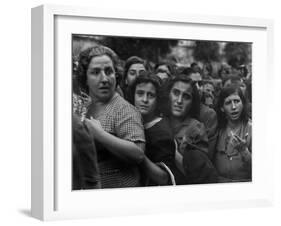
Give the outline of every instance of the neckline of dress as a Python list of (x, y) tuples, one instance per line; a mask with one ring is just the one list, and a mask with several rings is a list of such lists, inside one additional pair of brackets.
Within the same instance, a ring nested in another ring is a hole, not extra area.
[(95, 108), (93, 104), (91, 104), (93, 108), (92, 109), (93, 112), (92, 112), (94, 116), (94, 118), (98, 118), (102, 115), (103, 115), (105, 111), (106, 113), (111, 103), (117, 98), (119, 94), (116, 92), (115, 93), (112, 97), (108, 102), (104, 104), (104, 111), (103, 111), (98, 114), (97, 115), (94, 111)]
[(144, 128), (147, 129), (151, 128), (152, 127), (156, 124), (162, 120), (162, 118), (160, 117), (158, 117), (153, 120), (149, 122), (144, 124)]

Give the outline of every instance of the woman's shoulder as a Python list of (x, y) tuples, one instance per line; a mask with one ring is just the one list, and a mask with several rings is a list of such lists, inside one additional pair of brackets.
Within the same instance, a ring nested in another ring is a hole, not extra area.
[(249, 119), (246, 124), (247, 126), (247, 127), (251, 128), (252, 126), (252, 121), (253, 120)]
[(171, 130), (170, 122), (169, 122), (168, 118), (164, 117), (162, 117), (157, 124), (158, 126), (162, 128), (167, 130)]
[(164, 117), (159, 120), (151, 127), (146, 131), (155, 135), (155, 139), (157, 136), (158, 138), (167, 137), (173, 137), (172, 133), (172, 129), (171, 127), (168, 119)]
[(134, 106), (131, 104), (117, 93), (116, 94), (112, 103), (114, 105), (113, 110), (114, 108), (114, 114), (117, 114), (121, 112), (121, 113), (125, 113), (127, 115), (134, 114), (138, 114), (139, 116), (139, 113), (135, 106)]
[(251, 137), (252, 133), (252, 120), (248, 120), (243, 126), (245, 128), (243, 128), (245, 135), (247, 132), (249, 136), (250, 135)]

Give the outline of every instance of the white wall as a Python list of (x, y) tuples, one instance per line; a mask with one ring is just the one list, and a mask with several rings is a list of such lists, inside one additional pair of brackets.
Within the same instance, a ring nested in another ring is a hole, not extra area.
[[(1, 34), (0, 39), (2, 44), (0, 57), (1, 67), (1, 109), (0, 113), (1, 125), (1, 159), (0, 166), (1, 178), (0, 219), (1, 225), (33, 225), (42, 223), (29, 217), (30, 201), (30, 121), (30, 110), (31, 106), (30, 95), (30, 8), (43, 3), (53, 3), (47, 0), (43, 1), (28, 0), (24, 1), (16, 0), (1, 1)], [(171, 1), (158, 1), (146, 0), (138, 1), (104, 0), (99, 3), (94, 0), (83, 0), (79, 1), (69, 0), (56, 0), (55, 4), (86, 5), (95, 6), (95, 4), (105, 7), (107, 6), (126, 9), (138, 8), (142, 10), (161, 10), (197, 14), (223, 15), (270, 18), (275, 19), (275, 41), (274, 45), (275, 53), (275, 88), (276, 99), (272, 111), (272, 117), (268, 120), (272, 125), (272, 142), (276, 150), (275, 163), (275, 174), (269, 175), (275, 177), (276, 202), (275, 207), (250, 209), (202, 211), (166, 215), (139, 216), (105, 219), (99, 219), (78, 221), (56, 222), (51, 224), (68, 225), (78, 225), (82, 224), (91, 225), (138, 225), (149, 224), (174, 225), (179, 224), (190, 225), (194, 224), (205, 225), (255, 225), (260, 223), (270, 225), (280, 225), (281, 201), (280, 194), (281, 188), (280, 183), (281, 161), (278, 143), (280, 122), (280, 91), (278, 91), (281, 73), (279, 65), (280, 60), (281, 20), (280, 8), (275, 1), (270, 0), (252, 1), (241, 0), (229, 1), (224, 0), (200, 1), (175, 0)]]

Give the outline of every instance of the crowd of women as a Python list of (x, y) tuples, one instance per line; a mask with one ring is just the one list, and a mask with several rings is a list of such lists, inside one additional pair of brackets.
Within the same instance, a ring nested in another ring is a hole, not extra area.
[(148, 67), (145, 60), (135, 56), (129, 57), (123, 66), (115, 52), (109, 48), (101, 45), (97, 45), (81, 52), (76, 72), (77, 92), (73, 94), (73, 140), (72, 189), (116, 188), (159, 185), (174, 185), (250, 181), (252, 177), (251, 166), (251, 113), (250, 78), (236, 68), (222, 66), (220, 73), (221, 82), (217, 82), (210, 76), (203, 76), (202, 70), (198, 64), (194, 63), (189, 67), (176, 67), (168, 62), (158, 62), (154, 68)]

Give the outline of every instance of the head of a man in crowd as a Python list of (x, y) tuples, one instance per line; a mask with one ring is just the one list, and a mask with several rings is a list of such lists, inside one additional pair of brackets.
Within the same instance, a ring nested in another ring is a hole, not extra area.
[(199, 71), (195, 71), (190, 67), (187, 68), (185, 68), (181, 73), (185, 75), (193, 81), (193, 82), (196, 86), (200, 94), (202, 90), (202, 76)]
[(194, 72), (198, 72), (198, 73), (202, 74), (202, 70), (200, 66), (195, 62), (193, 62), (190, 67), (191, 67), (191, 68)]

